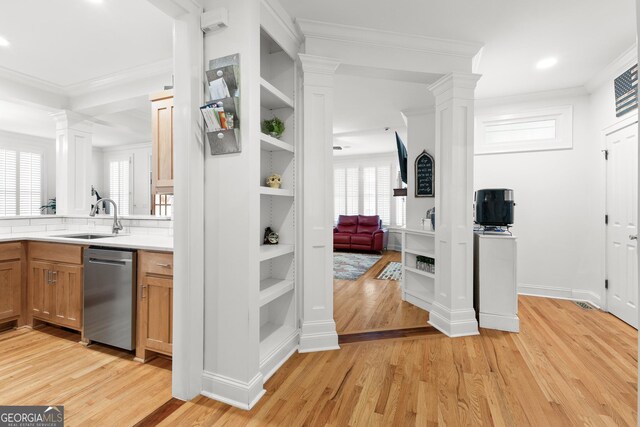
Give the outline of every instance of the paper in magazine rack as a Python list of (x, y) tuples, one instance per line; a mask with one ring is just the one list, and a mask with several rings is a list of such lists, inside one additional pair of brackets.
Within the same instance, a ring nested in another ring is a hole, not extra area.
[(241, 143), (239, 126), (240, 120), (238, 113), (240, 109), (240, 96), (239, 53), (211, 60), (209, 64), (209, 69), (206, 74), (211, 101), (200, 109), (205, 120), (205, 131), (212, 155), (219, 155), (237, 153), (241, 152)]

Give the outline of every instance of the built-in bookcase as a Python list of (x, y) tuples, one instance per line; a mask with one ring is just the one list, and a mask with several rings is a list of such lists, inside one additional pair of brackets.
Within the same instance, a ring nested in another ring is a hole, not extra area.
[[(260, 85), (261, 121), (276, 116), (285, 123), (285, 133), (278, 139), (264, 133), (260, 133), (260, 182), (256, 182), (260, 196), (260, 237), (267, 226), (279, 234), (279, 243), (275, 245), (265, 245), (260, 240), (260, 297), (260, 369), (266, 381), (292, 353), (298, 344), (297, 305), (295, 275), (296, 251), (296, 218), (295, 214), (296, 198), (295, 113), (294, 103), (295, 95), (295, 61), (262, 29), (261, 34), (261, 81)], [(282, 178), (281, 188), (270, 188), (266, 183), (266, 178), (273, 174), (279, 174)]]
[(422, 270), (417, 267), (417, 261), (418, 257), (422, 257), (429, 258), (435, 261), (435, 233), (430, 231), (404, 229), (403, 232), (402, 254), (403, 276), (402, 283), (403, 299), (425, 310), (430, 311), (435, 294), (435, 282), (436, 274)]

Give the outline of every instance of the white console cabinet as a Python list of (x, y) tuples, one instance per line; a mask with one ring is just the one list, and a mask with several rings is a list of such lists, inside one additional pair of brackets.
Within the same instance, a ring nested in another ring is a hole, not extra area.
[(516, 236), (484, 234), (474, 234), (474, 304), (476, 311), (479, 315), (479, 327), (484, 328), (514, 332), (519, 332), (517, 281), (517, 241)]

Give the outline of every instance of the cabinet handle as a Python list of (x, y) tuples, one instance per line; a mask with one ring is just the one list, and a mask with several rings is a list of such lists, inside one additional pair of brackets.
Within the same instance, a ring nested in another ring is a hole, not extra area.
[(144, 299), (146, 298), (145, 289), (146, 291), (147, 285), (142, 285), (142, 293), (141, 298)]
[(163, 263), (156, 263), (157, 266), (167, 268), (171, 267), (171, 264)]
[(51, 284), (56, 284), (57, 282), (57, 273), (58, 273), (57, 271), (53, 271), (52, 273), (53, 277), (53, 283)]
[(51, 284), (51, 271), (47, 270), (46, 272), (46, 276), (47, 284)]

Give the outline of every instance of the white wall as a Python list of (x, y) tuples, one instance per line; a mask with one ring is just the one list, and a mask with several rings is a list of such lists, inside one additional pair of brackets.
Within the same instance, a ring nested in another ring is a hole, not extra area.
[(150, 173), (150, 158), (152, 151), (151, 143), (141, 144), (127, 145), (103, 148), (103, 183), (102, 185), (104, 192), (99, 191), (102, 197), (109, 197), (109, 162), (119, 159), (132, 158), (132, 177), (133, 183), (132, 206), (131, 215), (150, 215), (150, 183), (149, 179)]
[[(403, 115), (407, 125), (407, 139), (405, 142), (407, 146), (408, 159), (407, 164), (407, 187), (406, 210), (406, 228), (422, 229), (422, 219), (426, 217), (426, 212), (435, 206), (435, 197), (415, 197), (415, 162), (418, 156), (425, 150), (435, 159), (436, 158), (435, 147), (435, 113), (433, 107), (426, 109), (403, 111)], [(435, 168), (439, 167), (436, 161)]]
[(48, 199), (56, 197), (56, 169), (55, 138), (47, 139), (23, 134), (11, 133), (13, 132), (0, 131), (0, 147), (18, 150), (32, 149), (43, 154), (43, 169), (44, 174), (43, 181), (43, 205)]
[(513, 188), (516, 203), (514, 233), (518, 237), (518, 279), (520, 292), (549, 296), (588, 300), (598, 305), (604, 304), (605, 254), (605, 237), (606, 165), (603, 153), (603, 130), (619, 121), (615, 114), (613, 79), (636, 62), (636, 57), (627, 55), (606, 69), (588, 85), (590, 92), (583, 88), (494, 100), (481, 100), (477, 102), (476, 114), (502, 114), (543, 107), (573, 105), (573, 148), (569, 150), (483, 155), (475, 156), (475, 189), (498, 187)]
[(543, 107), (573, 105), (573, 148), (568, 150), (482, 155), (475, 156), (475, 189), (488, 188), (513, 188), (516, 205), (513, 232), (518, 238), (518, 280), (521, 292), (589, 300), (600, 305), (604, 283), (604, 190), (603, 173), (604, 161), (592, 122), (590, 98), (585, 90), (575, 90), (545, 97), (536, 96), (519, 102), (512, 98), (506, 101), (479, 101), (476, 114), (504, 114)]

